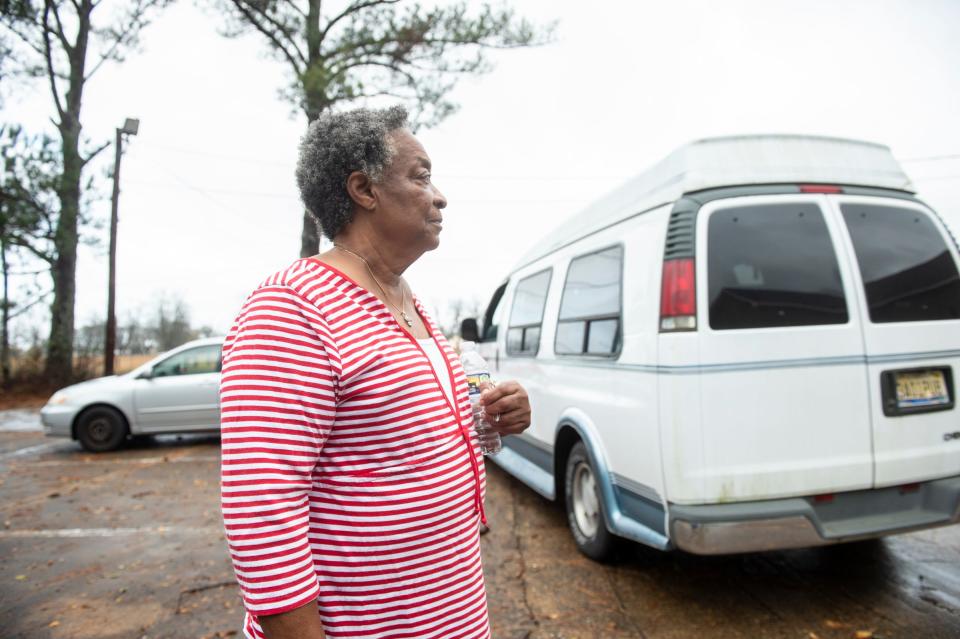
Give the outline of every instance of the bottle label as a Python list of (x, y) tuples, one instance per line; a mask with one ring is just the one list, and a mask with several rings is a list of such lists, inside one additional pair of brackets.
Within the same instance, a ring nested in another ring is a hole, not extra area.
[(479, 394), (481, 384), (490, 381), (490, 373), (482, 372), (478, 373), (467, 374), (466, 377), (469, 388), (469, 394)]

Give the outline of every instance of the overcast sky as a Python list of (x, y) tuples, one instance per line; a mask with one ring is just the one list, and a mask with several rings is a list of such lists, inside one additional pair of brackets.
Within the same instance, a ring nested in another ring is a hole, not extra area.
[[(757, 0), (615, 1), (511, 0), (519, 13), (539, 22), (559, 20), (555, 43), (540, 48), (496, 53), (493, 73), (463, 80), (453, 95), (462, 109), (438, 127), (418, 135), (434, 161), (434, 180), (449, 201), (439, 250), (426, 254), (408, 272), (408, 282), (427, 304), (442, 310), (451, 297), (486, 299), (515, 261), (543, 232), (688, 141), (702, 137), (746, 133), (820, 134), (870, 140), (891, 146), (926, 201), (960, 232), (960, 39), (960, 3), (955, 0)], [(293, 177), (297, 143), (306, 121), (277, 96), (290, 80), (283, 65), (267, 56), (260, 38), (224, 39), (217, 34), (218, 15), (183, 1), (166, 11), (143, 35), (143, 50), (122, 65), (103, 69), (88, 86), (84, 108), (85, 133), (95, 141), (109, 140), (127, 116), (141, 119), (140, 135), (131, 139), (122, 164), (118, 265), (118, 319), (151, 307), (159, 297), (179, 296), (189, 305), (194, 323), (225, 332), (247, 294), (259, 281), (298, 257), (301, 211)], [(106, 301), (106, 228), (100, 249), (82, 248), (78, 270), (77, 325), (104, 316)], [(7, 97), (2, 120), (49, 128), (50, 98), (42, 82)], [(95, 210), (102, 219), (109, 218), (108, 199)], [(98, 173), (113, 159), (106, 151)]]

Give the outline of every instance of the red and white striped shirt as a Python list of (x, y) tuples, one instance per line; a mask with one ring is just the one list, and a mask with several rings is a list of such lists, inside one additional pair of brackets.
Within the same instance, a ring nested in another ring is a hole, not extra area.
[(466, 382), (459, 359), (415, 298), (413, 302), (444, 355), (457, 404), (452, 406), (427, 355), (379, 299), (330, 266), (305, 258), (267, 279), (247, 300), (224, 343), (221, 391), (222, 439), (222, 504), (227, 540), (247, 612), (244, 630), (248, 638), (264, 637), (256, 617), (291, 610), (316, 599), (327, 637), (487, 638), (489, 630), (478, 533), (485, 483), (483, 464), (472, 425)]

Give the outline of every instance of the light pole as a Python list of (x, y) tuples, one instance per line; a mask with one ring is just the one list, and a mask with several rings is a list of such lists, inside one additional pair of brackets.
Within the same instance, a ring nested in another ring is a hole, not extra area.
[(114, 375), (114, 361), (116, 337), (115, 298), (116, 258), (120, 164), (122, 151), (123, 135), (137, 135), (139, 127), (139, 120), (127, 118), (122, 128), (116, 128), (115, 155), (115, 163), (113, 175), (113, 185), (109, 251), (108, 303), (107, 308), (104, 362), (104, 375)]

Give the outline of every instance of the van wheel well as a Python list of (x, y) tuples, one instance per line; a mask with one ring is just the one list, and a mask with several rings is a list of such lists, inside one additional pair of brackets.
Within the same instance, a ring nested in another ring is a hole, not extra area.
[(582, 440), (576, 430), (572, 427), (568, 425), (564, 425), (557, 434), (554, 459), (554, 471), (555, 491), (557, 503), (564, 504), (566, 499), (565, 490), (566, 481), (565, 476), (567, 463), (572, 447)]
[(107, 403), (98, 403), (87, 406), (75, 416), (71, 425), (71, 439), (76, 440), (78, 439), (77, 428), (83, 416), (91, 410), (98, 408), (107, 408), (116, 411), (122, 420), (126, 428), (126, 432), (130, 434), (130, 424), (123, 412), (116, 407)]

